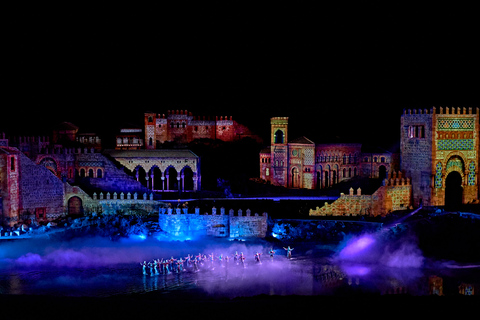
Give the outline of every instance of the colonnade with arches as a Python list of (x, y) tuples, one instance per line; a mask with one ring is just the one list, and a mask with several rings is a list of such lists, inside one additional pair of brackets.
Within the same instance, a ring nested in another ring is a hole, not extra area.
[(189, 166), (185, 166), (180, 169), (173, 166), (169, 166), (162, 171), (158, 166), (153, 166), (147, 170), (139, 165), (134, 168), (135, 178), (150, 190), (157, 192), (193, 192), (197, 191), (199, 186), (197, 174)]

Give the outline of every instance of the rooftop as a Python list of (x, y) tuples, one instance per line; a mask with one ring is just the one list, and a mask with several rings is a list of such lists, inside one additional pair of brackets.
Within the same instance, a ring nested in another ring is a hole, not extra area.
[(145, 150), (118, 150), (108, 149), (103, 152), (115, 158), (200, 158), (196, 154), (191, 151), (187, 149), (167, 149)]

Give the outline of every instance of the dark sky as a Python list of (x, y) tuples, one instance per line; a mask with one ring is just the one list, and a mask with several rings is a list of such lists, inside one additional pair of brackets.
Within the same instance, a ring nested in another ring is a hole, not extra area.
[(8, 19), (4, 47), (8, 57), (3, 62), (7, 82), (2, 109), (8, 110), (1, 119), (0, 131), (49, 131), (53, 124), (67, 120), (79, 125), (83, 131), (112, 132), (124, 123), (142, 123), (145, 110), (164, 113), (169, 109), (187, 109), (199, 115), (231, 115), (268, 139), (269, 118), (273, 116), (290, 116), (290, 138), (304, 135), (315, 141), (321, 142), (334, 140), (369, 142), (387, 146), (398, 140), (400, 115), (403, 108), (429, 108), (433, 106), (479, 106), (478, 91), (479, 86), (478, 20), (472, 7), (454, 7), (450, 4), (440, 7), (406, 7), (399, 5), (362, 4), (354, 7), (345, 5), (337, 7), (268, 4), (248, 6), (240, 2), (226, 5), (219, 2), (214, 5), (142, 8), (84, 8), (80, 11), (69, 8), (63, 12), (44, 10), (12, 13)]

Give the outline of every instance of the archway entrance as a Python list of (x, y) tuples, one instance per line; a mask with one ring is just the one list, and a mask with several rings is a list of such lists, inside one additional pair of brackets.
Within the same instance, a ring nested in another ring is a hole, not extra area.
[(291, 172), (292, 176), (292, 183), (291, 187), (294, 188), (299, 188), (299, 173), (297, 168), (295, 167), (293, 167)]
[(447, 175), (445, 183), (445, 205), (450, 208), (456, 208), (462, 204), (463, 189), (462, 186), (462, 177), (460, 173), (456, 171), (452, 171)]
[(183, 184), (183, 191), (193, 191), (194, 189), (193, 172), (191, 168), (189, 167), (185, 167), (183, 170), (182, 176)]
[(380, 165), (379, 168), (379, 179), (382, 181), (386, 179), (387, 178), (386, 167), (384, 165)]
[(82, 201), (79, 197), (75, 196), (72, 196), (68, 201), (68, 211), (69, 215), (81, 215), (83, 214), (83, 210)]

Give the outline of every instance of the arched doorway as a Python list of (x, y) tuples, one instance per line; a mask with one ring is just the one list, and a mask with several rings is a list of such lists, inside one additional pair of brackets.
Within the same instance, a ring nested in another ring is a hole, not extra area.
[(450, 208), (456, 208), (462, 204), (463, 191), (462, 184), (462, 177), (460, 173), (456, 171), (451, 171), (447, 176), (445, 182), (445, 205)]
[(146, 187), (147, 185), (147, 178), (146, 180), (147, 174), (144, 168), (140, 166), (137, 166), (135, 169), (136, 172), (135, 173), (137, 181), (139, 181), (142, 185)]
[(321, 189), (321, 185), (322, 179), (321, 180), (322, 175), (320, 171), (317, 171), (316, 178), (316, 189)]
[(72, 196), (68, 201), (68, 214), (71, 215), (81, 215), (83, 214), (83, 210), (82, 201), (79, 197), (75, 196)]
[(162, 185), (162, 173), (160, 169), (156, 166), (154, 166), (151, 170), (152, 174), (153, 172), (152, 190), (159, 191), (163, 190)]
[(189, 167), (185, 167), (183, 170), (182, 174), (183, 180), (183, 190), (186, 191), (193, 191), (194, 187), (193, 176), (193, 172), (191, 168)]
[(324, 184), (325, 188), (328, 188), (329, 186), (329, 171), (325, 171), (324, 176)]
[(178, 189), (178, 185), (177, 174), (178, 176), (177, 170), (173, 167), (169, 167), (166, 171), (166, 177), (168, 189), (170, 191), (177, 191)]
[(380, 165), (379, 168), (379, 179), (383, 181), (384, 180), (387, 178), (386, 169), (387, 168), (383, 165)]
[(295, 168), (292, 168), (291, 174), (292, 178), (291, 183), (292, 181), (291, 187), (294, 188), (299, 188), (299, 175), (298, 168), (294, 167)]

